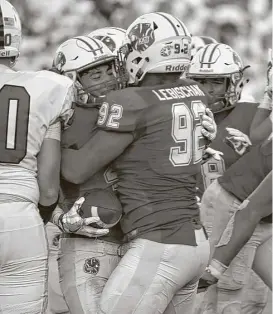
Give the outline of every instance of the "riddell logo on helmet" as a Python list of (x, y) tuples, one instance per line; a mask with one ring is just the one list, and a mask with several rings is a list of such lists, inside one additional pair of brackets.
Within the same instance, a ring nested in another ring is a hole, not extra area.
[(211, 68), (202, 68), (201, 67), (200, 72), (212, 72), (215, 70)]
[(165, 71), (174, 72), (182, 72), (186, 70), (186, 65), (182, 64), (180, 65), (175, 66), (169, 65), (168, 65), (165, 67)]

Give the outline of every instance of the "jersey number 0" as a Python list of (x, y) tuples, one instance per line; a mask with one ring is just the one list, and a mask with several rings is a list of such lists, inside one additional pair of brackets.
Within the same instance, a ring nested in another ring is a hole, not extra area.
[(30, 104), (30, 96), (24, 87), (9, 85), (4, 85), (0, 91), (0, 97), (1, 101), (0, 110), (0, 163), (18, 164), (25, 157), (27, 150), (27, 142), (29, 118)]

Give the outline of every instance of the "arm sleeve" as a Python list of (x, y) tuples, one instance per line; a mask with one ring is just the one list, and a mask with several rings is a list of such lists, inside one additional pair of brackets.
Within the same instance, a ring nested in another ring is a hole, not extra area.
[(68, 84), (68, 86), (64, 99), (62, 109), (60, 115), (60, 116), (62, 123), (62, 127), (64, 130), (69, 127), (72, 123), (74, 115), (75, 103), (76, 94), (76, 90), (74, 85), (71, 80), (70, 84)]
[(272, 213), (272, 170), (260, 184), (257, 188), (241, 205), (241, 210), (238, 211), (235, 216), (235, 220), (232, 235), (228, 244), (224, 246), (218, 247), (215, 250), (213, 258), (228, 266), (241, 249), (246, 243), (252, 235), (256, 227), (262, 218), (267, 216)]
[(102, 129), (106, 131), (127, 132), (134, 133), (138, 127), (139, 121), (145, 109), (145, 106), (140, 104), (133, 101), (126, 95), (119, 99), (117, 99), (114, 97), (107, 97), (103, 103), (100, 109), (98, 118), (97, 123), (98, 128)]
[(54, 139), (58, 141), (62, 140), (61, 139), (61, 123), (60, 121), (56, 121), (52, 124), (51, 124), (47, 130), (46, 135), (45, 133), (45, 138), (50, 139)]
[(264, 96), (261, 101), (258, 107), (259, 108), (268, 110), (272, 111), (272, 100), (266, 92), (264, 95)]

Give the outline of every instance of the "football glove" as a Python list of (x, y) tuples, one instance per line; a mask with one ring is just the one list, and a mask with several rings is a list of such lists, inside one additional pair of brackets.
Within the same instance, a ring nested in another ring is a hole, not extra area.
[(222, 159), (222, 157), (224, 154), (220, 151), (215, 150), (210, 147), (209, 147), (205, 149), (204, 152), (202, 159), (203, 159), (203, 162), (207, 162), (210, 158), (213, 158), (218, 161)]
[(55, 209), (52, 215), (52, 222), (60, 228), (60, 230), (66, 233), (72, 233), (89, 237), (99, 237), (108, 234), (109, 229), (99, 229), (88, 225), (99, 222), (100, 219), (98, 217), (94, 217), (82, 218), (80, 215), (80, 209), (86, 198), (80, 197), (74, 204), (70, 210), (66, 214), (59, 206)]
[(202, 128), (201, 132), (204, 137), (211, 141), (215, 139), (217, 134), (217, 126), (214, 120), (214, 117), (212, 112), (210, 109), (206, 108), (205, 114), (202, 117)]
[(241, 156), (245, 153), (246, 153), (249, 148), (252, 144), (248, 136), (242, 132), (236, 129), (227, 127), (226, 129), (228, 133), (228, 135), (225, 139), (225, 143), (229, 145), (237, 154)]

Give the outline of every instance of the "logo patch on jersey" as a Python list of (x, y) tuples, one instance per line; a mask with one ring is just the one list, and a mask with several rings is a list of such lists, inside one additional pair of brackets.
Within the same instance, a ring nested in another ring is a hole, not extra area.
[(133, 27), (128, 36), (132, 44), (132, 48), (137, 51), (142, 52), (144, 51), (153, 44), (155, 40), (154, 31), (151, 24), (149, 23), (140, 23)]
[(97, 275), (99, 271), (100, 267), (100, 262), (97, 258), (93, 257), (85, 260), (84, 268), (84, 272), (94, 275)]
[(66, 61), (65, 55), (61, 52), (60, 51), (57, 55), (57, 56), (54, 63), (55, 63), (55, 67), (60, 71), (63, 66), (65, 65)]
[(93, 36), (97, 39), (103, 42), (112, 52), (116, 49), (116, 45), (112, 38), (108, 36)]

